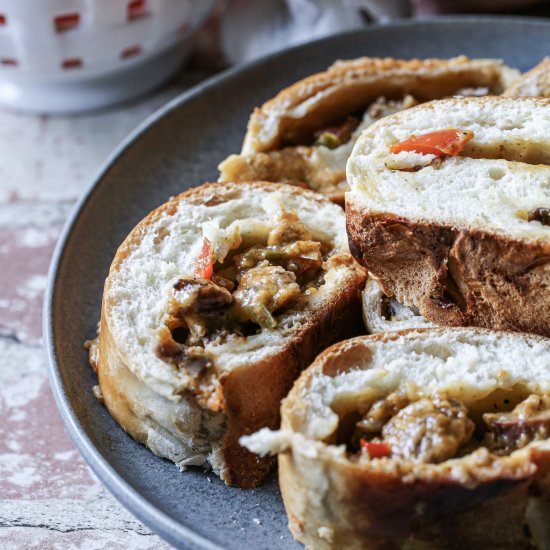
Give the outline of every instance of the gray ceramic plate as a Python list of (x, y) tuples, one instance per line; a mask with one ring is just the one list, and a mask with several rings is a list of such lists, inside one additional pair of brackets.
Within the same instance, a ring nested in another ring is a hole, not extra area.
[(91, 388), (96, 382), (81, 343), (93, 336), (99, 316), (102, 286), (117, 246), (144, 215), (172, 195), (205, 181), (217, 179), (216, 165), (229, 154), (239, 150), (250, 111), (291, 82), (329, 66), (336, 59), (362, 56), (427, 57), (446, 57), (462, 54), (478, 57), (497, 57), (520, 69), (528, 69), (550, 52), (550, 21), (477, 18), (402, 23), (341, 35), (289, 50), (211, 80), (175, 100), (149, 119), (114, 153), (75, 210), (64, 231), (53, 259), (45, 308), (45, 338), (49, 356), (51, 381), (57, 403), (69, 432), (92, 469), (115, 496), (141, 520), (174, 545), (181, 548), (284, 549), (299, 547), (287, 532), (285, 514), (274, 476), (263, 488), (247, 491), (226, 487), (218, 478), (195, 469), (181, 474), (173, 464), (158, 458), (124, 433), (92, 395)]

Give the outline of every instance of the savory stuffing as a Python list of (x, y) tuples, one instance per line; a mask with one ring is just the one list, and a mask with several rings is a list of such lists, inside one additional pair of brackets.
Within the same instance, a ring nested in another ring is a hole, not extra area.
[(239, 285), (234, 295), (235, 299), (235, 312), (237, 319), (243, 322), (250, 321), (264, 328), (273, 328), (277, 325), (272, 315), (273, 311), (280, 311), (294, 302), (301, 296), (301, 290), (296, 280), (296, 274), (278, 265), (271, 265), (268, 260), (263, 260), (256, 266), (241, 272)]
[(341, 125), (326, 128), (315, 133), (315, 145), (328, 147), (330, 149), (334, 149), (347, 142), (350, 140), (354, 132), (360, 123), (358, 118), (349, 116)]
[(279, 215), (274, 226), (268, 236), (266, 244), (256, 244), (231, 252), (223, 263), (214, 263), (211, 243), (205, 238), (194, 276), (182, 277), (174, 284), (165, 325), (159, 332), (157, 356), (178, 366), (183, 365), (194, 375), (189, 391), (200, 393), (213, 388), (215, 375), (211, 358), (205, 347), (207, 342), (221, 343), (231, 338), (246, 337), (277, 326), (277, 316), (297, 305), (304, 295), (314, 292), (323, 284), (324, 269), (331, 265), (331, 258), (320, 242), (316, 240), (294, 212), (283, 211)]
[(381, 437), (390, 446), (393, 456), (430, 463), (437, 463), (442, 462), (454, 456), (459, 448), (469, 440), (474, 430), (474, 423), (467, 417), (467, 409), (459, 402), (436, 397), (435, 399), (424, 399), (411, 403), (394, 415), (382, 428)]
[(370, 105), (366, 112), (371, 119), (376, 120), (413, 107), (420, 103), (411, 95), (407, 94), (400, 100), (389, 100), (384, 97), (380, 97)]
[(350, 442), (352, 455), (357, 459), (367, 455), (372, 459), (390, 457), (414, 462), (436, 464), (465, 455), (480, 447), (485, 447), (492, 453), (499, 455), (508, 455), (534, 441), (550, 438), (550, 398), (531, 395), (509, 412), (487, 413), (482, 415), (482, 420), (476, 425), (465, 405), (458, 400), (441, 395), (411, 401), (399, 393), (395, 393), (375, 402), (356, 426)]
[(516, 406), (512, 412), (488, 413), (483, 415), (483, 419), (489, 429), (485, 435), (484, 443), (493, 453), (506, 455), (517, 449), (521, 448), (535, 440), (543, 440), (550, 437), (550, 398), (532, 395)]
[(314, 145), (327, 147), (330, 149), (334, 149), (349, 142), (362, 121), (369, 124), (379, 119), (414, 106), (418, 104), (414, 97), (410, 95), (406, 95), (402, 100), (389, 100), (382, 96), (369, 105), (365, 112), (359, 116), (348, 116), (345, 121), (337, 125), (325, 128), (315, 132), (314, 136), (315, 140)]
[(538, 221), (543, 225), (550, 226), (550, 208), (540, 207), (527, 212), (527, 221), (531, 222), (532, 221)]

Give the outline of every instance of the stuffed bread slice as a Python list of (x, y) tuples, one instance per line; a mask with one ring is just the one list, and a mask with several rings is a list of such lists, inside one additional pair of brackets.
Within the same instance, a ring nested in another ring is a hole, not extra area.
[(341, 209), (320, 195), (291, 186), (263, 183), (237, 184), (206, 184), (172, 199), (148, 215), (128, 236), (115, 256), (105, 285), (98, 342), (91, 349), (92, 360), (96, 363), (100, 389), (107, 408), (123, 428), (158, 455), (172, 460), (181, 466), (209, 464), (226, 483), (248, 488), (261, 482), (270, 467), (269, 461), (259, 460), (238, 444), (238, 438), (263, 426), (278, 427), (280, 402), (301, 370), (307, 366), (322, 348), (355, 332), (361, 323), (359, 294), (366, 276), (348, 252), (344, 215)]
[(301, 376), (283, 403), (281, 431), (264, 430), (241, 440), (251, 451), (279, 453), (279, 480), (292, 534), (310, 549), (421, 548), (548, 548), (549, 537), (550, 399), (550, 341), (540, 337), (473, 329), (427, 329), (388, 333), (341, 342), (323, 352)]
[(408, 307), (400, 303), (395, 299), (384, 294), (381, 288), (374, 279), (369, 279), (366, 284), (362, 293), (363, 319), (368, 334), (376, 334), (384, 332), (417, 328), (430, 328), (438, 326), (426, 319), (413, 307)]
[(304, 79), (282, 91), (252, 114), (240, 155), (233, 155), (220, 164), (220, 181), (277, 181), (307, 187), (324, 194), (343, 206), (345, 192), (348, 188), (345, 175), (345, 165), (356, 140), (363, 130), (379, 118), (428, 100), (464, 93), (500, 93), (517, 78), (518, 73), (496, 60), (487, 59), (471, 60), (462, 56), (451, 59), (407, 60), (364, 58), (348, 61), (338, 61), (327, 70)]
[(351, 251), (375, 277), (387, 295), (408, 306), (414, 306), (430, 321), (447, 325), (471, 325), (529, 332), (550, 336), (550, 293), (550, 141), (547, 136), (550, 125), (550, 99), (487, 97), (440, 100), (422, 105), (379, 121), (365, 132), (356, 145), (348, 165), (348, 177), (352, 190), (347, 196), (347, 222)]
[(529, 71), (524, 74), (509, 87), (505, 91), (502, 95), (509, 96), (533, 96), (550, 97), (550, 58), (548, 56), (539, 64)]

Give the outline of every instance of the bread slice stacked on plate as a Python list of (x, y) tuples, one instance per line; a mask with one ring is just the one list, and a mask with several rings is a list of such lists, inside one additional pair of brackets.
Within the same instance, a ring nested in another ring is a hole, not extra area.
[(262, 183), (236, 184), (207, 184), (179, 195), (151, 213), (132, 231), (117, 252), (105, 285), (98, 342), (92, 348), (103, 399), (114, 418), (135, 438), (156, 453), (181, 465), (210, 465), (225, 482), (247, 488), (258, 484), (266, 475), (271, 461), (260, 460), (238, 444), (239, 437), (265, 426), (276, 428), (279, 422), (279, 406), (299, 372), (326, 346), (356, 333), (361, 323), (358, 295), (364, 283), (365, 273), (354, 261), (348, 250), (343, 211), (320, 195), (287, 185)]
[[(358, 141), (348, 164), (348, 177), (352, 190), (347, 197), (347, 222), (351, 250), (380, 283), (385, 293), (407, 305), (414, 306), (431, 321), (449, 325), (473, 325), (498, 329), (525, 331), (550, 336), (549, 296), (550, 270), (550, 142), (547, 135), (550, 124), (550, 99), (489, 97), (442, 100), (422, 105), (384, 119), (369, 128)], [(454, 133), (458, 151), (447, 154), (438, 150), (434, 140), (447, 138)]]
[(550, 486), (548, 473), (550, 464), (550, 340), (536, 336), (463, 328), (402, 331), (357, 338), (331, 346), (300, 377), (282, 406), (282, 424), (280, 432), (261, 431), (242, 440), (254, 453), (279, 453), (279, 480), (292, 534), (310, 549), (417, 548), (547, 548), (550, 543)]
[(364, 129), (380, 118), (425, 101), (460, 94), (499, 94), (514, 83), (519, 73), (494, 59), (472, 59), (462, 56), (453, 59), (404, 60), (372, 58), (366, 57), (348, 61), (338, 61), (327, 70), (304, 79), (286, 89), (254, 111), (250, 119), (240, 155), (232, 155), (220, 165), (220, 181), (275, 181), (304, 186), (324, 194), (343, 206), (345, 192), (348, 188), (345, 175), (346, 162), (356, 140)]

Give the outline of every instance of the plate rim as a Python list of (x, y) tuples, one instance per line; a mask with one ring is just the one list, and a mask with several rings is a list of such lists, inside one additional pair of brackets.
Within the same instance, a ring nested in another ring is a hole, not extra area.
[(204, 550), (223, 550), (223, 548), (194, 531), (191, 527), (165, 514), (121, 477), (97, 449), (78, 420), (64, 387), (57, 359), (58, 355), (54, 336), (55, 330), (54, 310), (58, 292), (57, 277), (63, 262), (67, 243), (81, 214), (109, 171), (130, 146), (171, 113), (208, 90), (214, 88), (221, 82), (225, 82), (260, 65), (269, 64), (271, 60), (288, 53), (330, 41), (337, 37), (365, 34), (382, 29), (394, 29), (418, 26), (437, 26), (458, 23), (500, 23), (546, 27), (550, 33), (550, 19), (532, 16), (478, 15), (463, 15), (399, 20), (388, 23), (370, 24), (362, 28), (335, 34), (280, 50), (253, 61), (227, 69), (190, 88), (172, 99), (149, 115), (121, 141), (101, 165), (74, 205), (59, 235), (49, 266), (42, 313), (43, 346), (47, 357), (46, 364), (50, 386), (58, 410), (68, 434), (87, 464), (105, 487), (128, 511), (159, 536), (173, 546), (183, 548), (187, 543)]

